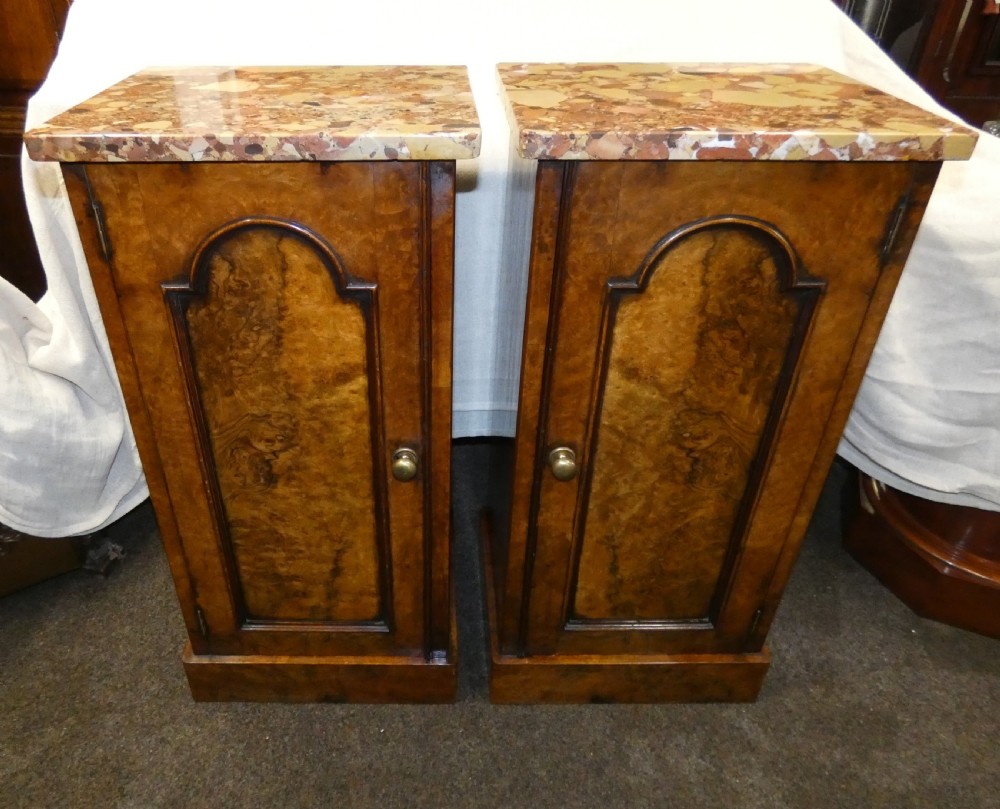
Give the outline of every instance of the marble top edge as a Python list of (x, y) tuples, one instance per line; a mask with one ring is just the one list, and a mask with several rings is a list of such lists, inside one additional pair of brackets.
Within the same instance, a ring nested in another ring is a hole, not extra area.
[(530, 159), (598, 160), (720, 160), (936, 161), (968, 159), (976, 145), (977, 131), (949, 121), (860, 82), (819, 65), (786, 63), (684, 63), (507, 63), (498, 65), (498, 76), (520, 155)]
[(455, 160), (477, 157), (481, 146), (481, 133), (465, 67), (454, 66), (295, 66), (249, 67), (147, 67), (25, 134), (25, 142), (31, 159), (67, 162), (177, 162), (388, 160)]
[(676, 62), (515, 62), (498, 63), (497, 70), (502, 74), (512, 71), (529, 73), (539, 69), (580, 73), (590, 73), (607, 70), (618, 71), (623, 70), (637, 74), (661, 75), (665, 72), (695, 75), (708, 75), (718, 73), (737, 74), (758, 74), (762, 72), (779, 75), (794, 75), (818, 72), (834, 73), (849, 82), (861, 83), (821, 65), (812, 63), (780, 62), (721, 62), (682, 61)]

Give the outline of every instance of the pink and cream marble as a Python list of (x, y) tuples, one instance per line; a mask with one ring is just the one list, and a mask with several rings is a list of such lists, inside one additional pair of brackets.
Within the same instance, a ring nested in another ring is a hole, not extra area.
[(481, 135), (465, 68), (459, 67), (210, 67), (149, 69), (137, 73), (24, 135), (32, 159), (68, 162), (434, 160), (473, 158), (479, 153)]
[(843, 161), (958, 160), (971, 156), (977, 132), (941, 118), (880, 91), (822, 67), (810, 65), (739, 64), (500, 64), (499, 76), (520, 155), (532, 159), (601, 160), (815, 160)]

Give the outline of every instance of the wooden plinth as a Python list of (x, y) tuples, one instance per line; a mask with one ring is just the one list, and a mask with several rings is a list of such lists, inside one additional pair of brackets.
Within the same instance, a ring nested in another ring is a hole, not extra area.
[(254, 656), (219, 656), (194, 654), (188, 643), (182, 657), (192, 695), (196, 701), (332, 702), (337, 703), (449, 703), (455, 700), (457, 677), (456, 656), (453, 649), (447, 662), (427, 662), (420, 658), (383, 657), (357, 658)]
[(516, 658), (499, 656), (493, 635), (490, 687), (491, 702), (499, 704), (539, 703), (653, 703), (676, 702), (752, 702), (757, 698), (769, 665), (770, 657), (766, 650), (760, 654), (650, 657), (572, 657), (568, 656)]
[(490, 681), (490, 700), (498, 704), (566, 703), (752, 702), (757, 698), (770, 663), (770, 653), (766, 648), (758, 654), (669, 655), (570, 655), (515, 657), (500, 654), (491, 550), (491, 520), (486, 512), (481, 520), (482, 551), (491, 664)]
[(862, 474), (860, 484), (861, 507), (843, 543), (852, 556), (918, 615), (982, 634), (1000, 638), (1000, 514), (967, 507), (936, 503), (892, 489)]

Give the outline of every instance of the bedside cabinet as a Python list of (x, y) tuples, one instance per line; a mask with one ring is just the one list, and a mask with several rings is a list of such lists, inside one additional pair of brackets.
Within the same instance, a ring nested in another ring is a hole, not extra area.
[(514, 133), (509, 208), (509, 272), (530, 268), (509, 518), (484, 524), (492, 653), (491, 696), (497, 702), (753, 700), (770, 665), (765, 639), (876, 337), (942, 161), (969, 157), (976, 134), (823, 68), (787, 65), (600, 65), (502, 65), (499, 71)]
[(93, 277), (189, 634), (183, 662), (196, 700), (448, 701), (454, 697), (456, 651), (450, 592), (449, 487), (455, 161), (478, 154), (479, 130), (464, 69), (452, 68), (204, 68), (141, 72), (25, 135), (33, 159), (60, 160)]

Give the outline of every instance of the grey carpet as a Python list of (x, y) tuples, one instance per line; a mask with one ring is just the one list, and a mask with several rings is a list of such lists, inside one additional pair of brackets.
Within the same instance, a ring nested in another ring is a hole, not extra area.
[(774, 661), (760, 700), (754, 705), (570, 706), (493, 707), (487, 699), (475, 532), (477, 506), (486, 499), (485, 444), (456, 445), (456, 537), (459, 571), (461, 670), (458, 704), (432, 707), (194, 703), (190, 700), (178, 656), (185, 635), (150, 509), (143, 506), (113, 528), (130, 555), (107, 580), (76, 572), (0, 600), (0, 807), (410, 807), (852, 807), (907, 807), (986, 809), (1000, 806), (1000, 642), (922, 620), (893, 598), (842, 551), (839, 500), (845, 472), (835, 466), (770, 637)]

